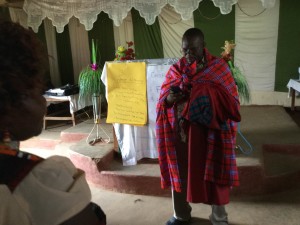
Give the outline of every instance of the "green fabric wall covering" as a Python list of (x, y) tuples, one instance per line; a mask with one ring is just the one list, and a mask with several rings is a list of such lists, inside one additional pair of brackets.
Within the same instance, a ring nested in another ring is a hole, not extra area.
[(93, 24), (93, 29), (89, 31), (88, 32), (89, 42), (89, 46), (91, 46), (91, 40), (93, 39), (98, 40), (98, 48), (100, 49), (99, 56), (100, 62), (100, 66), (103, 67), (106, 61), (111, 61), (114, 59), (115, 55), (115, 46), (113, 28), (113, 22), (108, 16), (108, 14), (101, 12), (98, 16), (98, 17), (97, 21)]
[(287, 92), (288, 90), (286, 86), (290, 78), (299, 79), (298, 68), (300, 65), (300, 16), (299, 18), (300, 1), (290, 0), (285, 0), (280, 2), (279, 27), (278, 36), (277, 55), (276, 62), (275, 85), (275, 91), (280, 91)]
[[(155, 23), (152, 25), (147, 25), (144, 19), (140, 15), (138, 11), (134, 9), (131, 10), (132, 16), (133, 26), (134, 40), (134, 44), (136, 56), (136, 59), (145, 59), (158, 58), (162, 58), (164, 57), (163, 52), (163, 47), (160, 29), (159, 22), (157, 18), (156, 19)], [(133, 41), (131, 40), (126, 40), (129, 41)]]
[(9, 20), (11, 20), (9, 13), (9, 11), (7, 7), (0, 7), (0, 19)]
[(70, 40), (68, 27), (67, 24), (64, 28), (64, 29), (63, 33), (57, 33), (56, 31), (57, 51), (58, 63), (61, 79), (61, 84), (64, 85), (68, 83), (74, 84), (74, 75), (72, 57)]
[(216, 56), (220, 56), (220, 54), (223, 50), (221, 49), (224, 45), (225, 40), (234, 40), (235, 34), (235, 10), (233, 6), (231, 13), (224, 15), (221, 14), (219, 8), (214, 6), (213, 2), (209, 0), (203, 0), (199, 5), (198, 9), (194, 11), (194, 26), (202, 30), (204, 34), (206, 46), (211, 53)]
[[(44, 22), (43, 21), (40, 27), (39, 27), (37, 35), (39, 39), (43, 42), (46, 49), (47, 49), (47, 44), (46, 39), (44, 26)], [(49, 68), (45, 75), (45, 78), (44, 78), (47, 88), (47, 89), (51, 88), (51, 78)], [(49, 67), (49, 66), (48, 64), (48, 69)]]
[(44, 26), (44, 22), (42, 22), (42, 23), (39, 27), (37, 35), (40, 40), (46, 45), (47, 44), (46, 39)]

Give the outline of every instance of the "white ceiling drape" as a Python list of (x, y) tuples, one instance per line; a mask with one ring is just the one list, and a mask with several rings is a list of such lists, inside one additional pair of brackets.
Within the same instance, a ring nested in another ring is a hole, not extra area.
[[(28, 16), (27, 25), (37, 32), (42, 22), (46, 17), (50, 19), (58, 32), (60, 33), (64, 31), (64, 26), (69, 23), (70, 17), (75, 16), (83, 24), (86, 30), (92, 30), (93, 24), (97, 19), (98, 14), (103, 11), (108, 14), (116, 26), (120, 26), (130, 10), (134, 7), (140, 14), (145, 19), (146, 23), (150, 25), (154, 23), (156, 18), (160, 13), (163, 7), (168, 4), (172, 6), (177, 13), (181, 15), (182, 20), (187, 20), (192, 19), (193, 11), (197, 9), (201, 0), (25, 0), (23, 7)], [(220, 8), (221, 14), (226, 14), (230, 13), (232, 9), (232, 5), (236, 4), (239, 0), (212, 0), (215, 6)], [(275, 4), (276, 0), (261, 0), (263, 8), (272, 8)]]

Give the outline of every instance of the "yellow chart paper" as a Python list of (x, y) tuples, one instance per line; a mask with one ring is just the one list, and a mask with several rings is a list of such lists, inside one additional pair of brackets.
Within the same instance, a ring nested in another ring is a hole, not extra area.
[(107, 68), (107, 80), (108, 108), (107, 123), (117, 123), (135, 125), (145, 125), (147, 121), (147, 108), (146, 85), (146, 66), (145, 62), (129, 62), (115, 63), (106, 63)]

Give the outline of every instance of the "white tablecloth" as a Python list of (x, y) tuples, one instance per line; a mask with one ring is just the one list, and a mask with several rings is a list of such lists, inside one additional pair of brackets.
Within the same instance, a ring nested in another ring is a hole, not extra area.
[[(77, 111), (86, 107), (92, 105), (92, 100), (91, 98), (87, 98), (81, 99), (81, 101), (78, 100), (79, 96), (78, 94), (74, 94), (76, 95), (64, 96), (56, 96), (44, 95), (44, 97), (52, 98), (60, 100), (68, 100), (70, 103), (70, 113), (72, 114)], [(48, 104), (50, 104), (49, 102)]]
[(295, 91), (296, 89), (296, 96), (298, 96), (300, 92), (300, 80), (292, 79), (290, 79), (287, 85), (287, 86), (289, 89), (289, 97), (291, 93), (291, 89), (292, 87)]
[[(125, 124), (121, 124), (115, 123), (113, 124), (115, 131), (118, 144), (121, 150), (123, 165), (125, 166), (136, 165), (138, 160), (145, 158), (158, 158), (158, 155), (156, 143), (156, 134), (155, 130), (156, 122), (156, 106), (159, 96), (161, 85), (165, 78), (165, 75), (170, 67), (171, 64), (175, 63), (178, 59), (148, 59), (150, 60), (145, 60), (147, 64), (146, 68), (147, 82), (147, 96), (148, 118), (148, 124), (144, 126), (136, 126)], [(107, 79), (106, 66), (105, 64), (102, 74), (101, 79), (107, 87)], [(124, 62), (112, 62), (115, 63), (131, 63), (123, 61)], [(109, 105), (109, 99), (107, 99), (108, 103)]]

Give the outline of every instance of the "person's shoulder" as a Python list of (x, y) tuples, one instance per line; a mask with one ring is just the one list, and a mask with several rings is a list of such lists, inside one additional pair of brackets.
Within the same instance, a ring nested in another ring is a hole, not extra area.
[(204, 51), (206, 59), (209, 64), (224, 64), (224, 65), (228, 63), (222, 58), (222, 57), (211, 54), (208, 50), (208, 49), (205, 48)]
[(56, 164), (64, 167), (71, 168), (76, 168), (75, 166), (69, 158), (64, 156), (54, 155), (55, 156), (51, 156), (45, 159), (43, 163), (46, 164)]
[(6, 185), (4, 185), (0, 184), (0, 197), (1, 201), (0, 208), (0, 225), (8, 225), (17, 224), (28, 225), (32, 224), (28, 216), (20, 206), (20, 204)]
[[(28, 212), (33, 220), (35, 220), (35, 224), (59, 224), (75, 215), (81, 211), (90, 203), (91, 197), (91, 193), (87, 182), (85, 178), (85, 173), (81, 170), (76, 168), (74, 164), (67, 157), (59, 156), (52, 156), (47, 158), (34, 167), (30, 172), (17, 187), (14, 192), (15, 197), (22, 200), (25, 204), (27, 208), (23, 207), (24, 210)], [(42, 202), (47, 202), (47, 206), (44, 206)], [(51, 223), (45, 223), (45, 221), (51, 221)], [(49, 214), (49, 210), (51, 210), (51, 215)]]
[(21, 186), (26, 188), (26, 185), (40, 184), (45, 187), (48, 187), (48, 189), (65, 191), (67, 192), (71, 186), (75, 186), (75, 184), (83, 187), (83, 189), (87, 189), (87, 182), (85, 178), (85, 174), (84, 171), (77, 168), (76, 167), (69, 158), (62, 156), (52, 156), (45, 159), (34, 167), (30, 172), (23, 180), (20, 184), (19, 187)]
[(72, 178), (78, 175), (76, 174), (80, 174), (84, 173), (83, 171), (77, 168), (76, 167), (69, 158), (62, 156), (52, 156), (47, 158), (37, 165), (32, 171), (35, 175), (35, 176), (40, 178), (41, 180), (45, 176), (46, 176), (50, 179), (52, 176), (54, 180), (58, 177), (63, 177), (67, 180), (66, 181), (70, 179), (70, 183), (74, 179)]
[(180, 58), (176, 61), (178, 62), (176, 62), (170, 66), (170, 70), (171, 69), (179, 71), (183, 68), (185, 64), (185, 60), (183, 56), (182, 58)]
[(212, 54), (210, 59), (213, 63), (214, 62), (222, 64), (227, 64), (227, 62), (221, 57), (213, 55)]
[(208, 66), (211, 67), (219, 68), (223, 70), (227, 70), (229, 69), (229, 65), (228, 64), (223, 58), (219, 57), (213, 56), (209, 62), (208, 60)]

